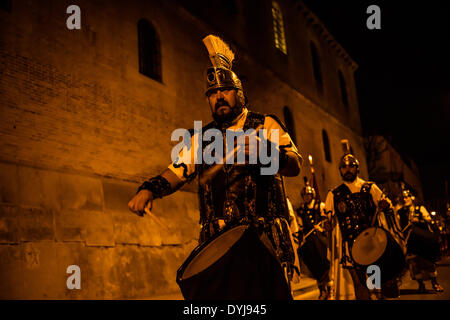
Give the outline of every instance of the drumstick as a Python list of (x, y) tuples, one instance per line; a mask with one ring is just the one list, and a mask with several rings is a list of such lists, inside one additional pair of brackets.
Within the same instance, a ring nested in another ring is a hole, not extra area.
[(201, 185), (204, 185), (215, 177), (218, 172), (223, 168), (224, 164), (225, 163), (233, 156), (238, 149), (239, 146), (236, 146), (233, 151), (227, 155), (223, 162), (215, 165), (205, 171), (199, 181)]
[[(234, 149), (233, 152), (228, 153), (225, 158), (224, 157), (223, 163), (216, 164), (205, 171), (199, 181), (201, 185), (204, 185), (215, 177), (219, 171), (223, 168), (224, 164), (226, 163), (233, 157), (240, 146), (241, 145), (237, 145)], [(250, 134), (248, 136), (256, 135), (259, 130), (264, 126), (261, 124)]]
[(165, 228), (169, 230), (171, 229), (156, 216), (150, 211), (148, 204), (147, 203), (144, 209), (145, 213), (146, 213), (152, 218), (153, 218), (156, 223)]
[(406, 229), (412, 225), (411, 223), (407, 223), (409, 224), (400, 232), (404, 233)]
[[(316, 230), (314, 227), (310, 232), (307, 233), (303, 239), (301, 245), (300, 243), (299, 247), (303, 246), (306, 241), (306, 238)], [(327, 220), (322, 220), (322, 221), (315, 225), (316, 226), (318, 226)]]

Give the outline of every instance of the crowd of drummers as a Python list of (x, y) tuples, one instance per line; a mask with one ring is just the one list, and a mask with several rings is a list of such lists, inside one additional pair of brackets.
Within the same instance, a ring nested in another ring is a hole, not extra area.
[[(151, 211), (153, 200), (169, 196), (197, 177), (200, 231), (199, 242), (177, 271), (176, 280), (185, 299), (192, 300), (262, 300), (293, 300), (291, 284), (301, 272), (300, 265), (306, 265), (317, 282), (321, 292), (320, 299), (372, 299), (375, 294), (379, 298), (399, 296), (399, 281), (409, 268), (412, 278), (419, 282), (419, 291), (425, 290), (424, 281), (431, 280), (432, 288), (438, 292), (443, 290), (437, 281), (436, 263), (442, 256), (440, 234), (432, 217), (423, 206), (417, 205), (406, 189), (399, 206), (395, 208), (391, 201), (375, 183), (365, 181), (359, 177), (359, 161), (352, 153), (347, 140), (342, 140), (345, 148), (338, 166), (343, 182), (331, 190), (322, 203), (314, 176), (301, 193), (304, 203), (297, 210), (289, 209), (283, 177), (295, 177), (300, 175), (303, 158), (284, 124), (276, 115), (260, 113), (250, 109), (241, 81), (232, 69), (235, 54), (220, 37), (209, 35), (202, 40), (208, 52), (211, 63), (206, 72), (206, 95), (213, 120), (198, 132), (195, 128), (188, 131), (184, 147), (163, 172), (144, 181), (128, 204), (130, 211), (141, 217), (147, 215), (159, 222)], [(228, 132), (249, 132), (253, 132), (225, 156), (216, 150), (224, 150)], [(261, 128), (267, 135), (258, 135), (256, 149), (249, 141)], [(271, 153), (269, 164), (258, 157), (265, 149)], [(206, 137), (206, 131), (215, 133), (219, 146)], [(246, 160), (240, 163), (230, 161), (239, 155), (244, 155)], [(267, 165), (276, 164), (277, 170), (266, 173)], [(205, 161), (204, 152), (218, 161)], [(368, 285), (373, 279), (374, 288)]]
[[(409, 272), (411, 278), (418, 282), (417, 293), (426, 293), (426, 281), (430, 281), (432, 290), (439, 293), (444, 290), (438, 282), (436, 263), (448, 254), (448, 234), (446, 226), (438, 217), (435, 212), (431, 213), (415, 199), (414, 195), (402, 184), (402, 194), (394, 200), (398, 203), (394, 205), (375, 183), (365, 181), (359, 177), (359, 162), (350, 152), (346, 152), (340, 161), (339, 168), (343, 183), (329, 191), (324, 202), (320, 197), (315, 179), (311, 156), (310, 156), (312, 179), (305, 178), (305, 186), (301, 191), (302, 204), (294, 210), (290, 204), (290, 226), (298, 257), (299, 266), (306, 267), (310, 275), (315, 279), (320, 290), (319, 300), (342, 300), (353, 299), (362, 300), (395, 298), (399, 297), (402, 278)], [(371, 274), (369, 266), (377, 266), (379, 287), (366, 284)], [(289, 280), (297, 279), (293, 271)]]

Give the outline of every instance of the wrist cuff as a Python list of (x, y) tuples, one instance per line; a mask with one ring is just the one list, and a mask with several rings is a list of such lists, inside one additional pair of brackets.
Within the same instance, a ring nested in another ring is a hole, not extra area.
[(153, 198), (161, 198), (165, 195), (169, 193), (170, 193), (171, 189), (170, 183), (163, 177), (159, 175), (146, 181), (139, 187), (137, 193), (144, 189), (147, 190), (151, 191), (153, 195)]

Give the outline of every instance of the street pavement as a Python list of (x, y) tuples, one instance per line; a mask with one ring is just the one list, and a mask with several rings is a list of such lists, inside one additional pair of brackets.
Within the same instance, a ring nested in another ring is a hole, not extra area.
[(393, 300), (450, 300), (450, 257), (446, 257), (439, 262), (437, 267), (438, 275), (438, 281), (444, 289), (444, 292), (440, 293), (436, 293), (432, 290), (431, 281), (425, 281), (427, 292), (423, 294), (417, 294), (418, 285), (417, 281), (411, 279), (409, 272), (406, 273), (402, 279), (402, 282), (400, 286), (400, 297)]
[[(316, 300), (320, 293), (315, 280), (308, 277), (309, 276), (302, 275), (299, 282), (292, 284), (292, 288), (294, 300)], [(174, 293), (164, 295), (154, 296), (147, 299), (149, 300), (184, 300), (180, 290)]]
[[(440, 285), (444, 288), (444, 292), (438, 293), (434, 292), (431, 285), (431, 281), (425, 281), (427, 292), (422, 294), (417, 294), (418, 285), (417, 281), (411, 279), (409, 271), (405, 273), (401, 280), (400, 289), (400, 298), (388, 299), (386, 300), (450, 300), (450, 257), (446, 257), (437, 264), (438, 277), (437, 278)], [(308, 277), (302, 275), (301, 282), (300, 280), (301, 285), (297, 287), (293, 286), (294, 296), (294, 300), (317, 300), (320, 293), (315, 281)]]
[[(412, 280), (408, 270), (403, 277), (400, 286), (400, 297), (395, 299), (387, 299), (390, 300), (450, 300), (450, 257), (446, 257), (438, 263), (438, 281), (444, 289), (444, 292), (440, 293), (435, 293), (432, 289), (430, 280), (425, 282), (427, 292), (423, 294), (418, 294), (417, 291), (418, 285), (417, 281)], [(292, 284), (292, 289), (294, 300), (318, 300), (319, 295), (320, 293), (315, 280), (311, 278), (306, 274), (302, 274), (298, 282)], [(150, 297), (149, 300), (183, 300), (182, 292), (178, 292), (170, 294)]]
[(292, 284), (292, 288), (294, 300), (317, 300), (320, 294), (320, 292), (317, 286), (317, 282), (313, 279), (303, 274), (302, 273), (299, 284)]

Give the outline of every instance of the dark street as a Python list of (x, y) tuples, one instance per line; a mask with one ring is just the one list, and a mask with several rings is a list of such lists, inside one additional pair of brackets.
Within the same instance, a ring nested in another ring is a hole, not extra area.
[(425, 294), (417, 294), (418, 285), (417, 281), (412, 280), (408, 271), (405, 275), (402, 280), (402, 284), (400, 287), (400, 295), (399, 300), (450, 300), (450, 257), (445, 257), (447, 258), (441, 260), (437, 265), (438, 275), (438, 281), (444, 289), (444, 292), (436, 293), (432, 290), (430, 281), (426, 281), (425, 284), (427, 291)]

